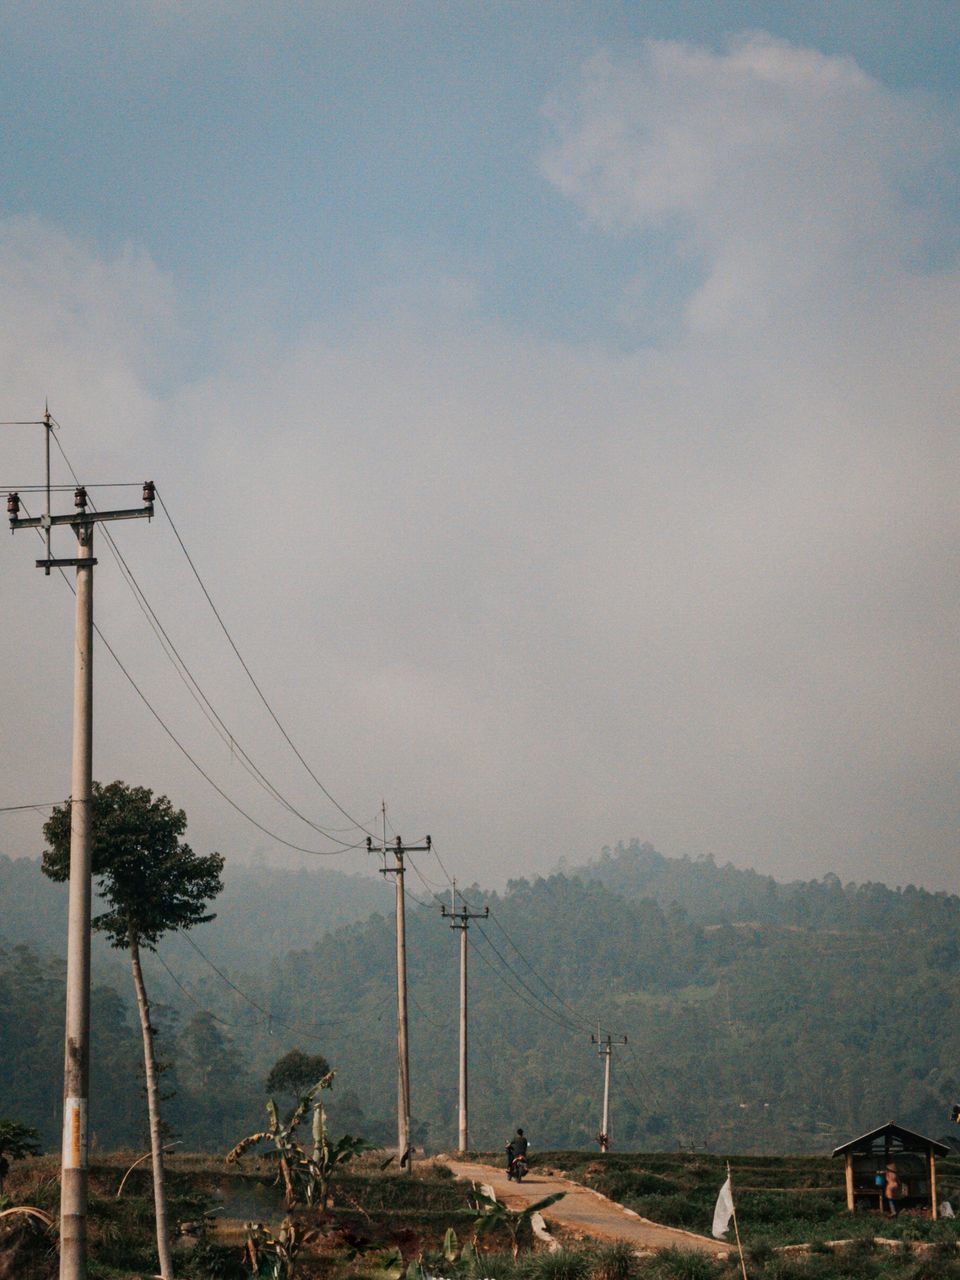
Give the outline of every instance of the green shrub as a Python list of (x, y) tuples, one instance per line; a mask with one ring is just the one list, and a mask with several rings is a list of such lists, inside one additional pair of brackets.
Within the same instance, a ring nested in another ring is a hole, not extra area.
[(836, 1251), (830, 1265), (831, 1269), (828, 1274), (843, 1280), (870, 1280), (888, 1273), (890, 1264), (899, 1267), (886, 1251), (881, 1259), (876, 1256), (876, 1247), (871, 1236), (856, 1240), (850, 1245)]
[(708, 1254), (675, 1248), (670, 1248), (660, 1253), (657, 1264), (657, 1274), (667, 1280), (717, 1280), (718, 1272), (716, 1264)]
[(633, 1247), (625, 1241), (619, 1241), (597, 1248), (592, 1255), (591, 1280), (631, 1280), (636, 1275), (638, 1262)]
[(532, 1271), (534, 1280), (586, 1280), (590, 1272), (590, 1256), (585, 1252), (566, 1249), (561, 1249), (536, 1255), (536, 1264)]
[(613, 1199), (618, 1201), (650, 1194), (675, 1194), (677, 1190), (676, 1184), (665, 1178), (656, 1174), (640, 1171), (622, 1171), (618, 1170), (601, 1179), (599, 1184), (604, 1193)]
[(229, 1247), (202, 1240), (195, 1247), (179, 1264), (180, 1273), (190, 1277), (190, 1280), (245, 1280), (247, 1273), (241, 1261), (241, 1251), (236, 1247)]
[(771, 1255), (762, 1272), (763, 1280), (813, 1280), (813, 1274), (807, 1259), (780, 1255)]
[(746, 1251), (752, 1262), (759, 1265), (763, 1265), (773, 1257), (773, 1249), (769, 1242), (764, 1240), (760, 1240), (750, 1246)]
[(955, 1258), (949, 1260), (937, 1256), (935, 1253), (917, 1261), (908, 1273), (906, 1280), (960, 1280), (960, 1262)]
[(698, 1199), (693, 1196), (671, 1195), (651, 1195), (638, 1198), (633, 1203), (632, 1207), (644, 1217), (664, 1225), (677, 1226), (703, 1231), (711, 1221), (716, 1191), (708, 1194), (709, 1206), (702, 1196)]
[(741, 1228), (745, 1228), (752, 1224), (767, 1224), (780, 1223), (798, 1216), (798, 1203), (796, 1197), (766, 1192), (748, 1192), (739, 1194), (737, 1202), (737, 1213)]
[(517, 1280), (518, 1274), (518, 1268), (511, 1252), (493, 1252), (482, 1255), (477, 1274), (490, 1280)]
[(112, 1228), (105, 1231), (92, 1252), (101, 1268), (113, 1268), (135, 1272), (140, 1271), (153, 1275), (158, 1273), (158, 1257), (155, 1244), (148, 1240), (136, 1240)]

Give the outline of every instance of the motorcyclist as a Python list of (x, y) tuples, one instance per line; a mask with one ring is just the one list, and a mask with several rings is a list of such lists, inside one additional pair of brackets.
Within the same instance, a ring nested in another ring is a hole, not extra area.
[(522, 1128), (518, 1128), (515, 1135), (506, 1143), (506, 1156), (508, 1180), (516, 1178), (517, 1182), (521, 1180), (521, 1171), (516, 1168), (518, 1161), (525, 1161), (528, 1147), (528, 1143)]

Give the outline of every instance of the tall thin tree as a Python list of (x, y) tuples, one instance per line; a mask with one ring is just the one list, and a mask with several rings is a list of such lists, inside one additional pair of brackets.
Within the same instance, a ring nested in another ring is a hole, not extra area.
[[(158, 1080), (153, 1031), (140, 958), (141, 948), (153, 950), (163, 933), (185, 929), (214, 918), (206, 904), (222, 890), (223, 857), (218, 853), (197, 856), (181, 838), (186, 828), (186, 816), (163, 795), (155, 798), (151, 790), (118, 782), (92, 785), (92, 874), (107, 909), (93, 919), (93, 928), (105, 934), (113, 947), (129, 952), (143, 1039), (144, 1063), (154, 1186), (157, 1243), (161, 1277), (172, 1280), (173, 1274), (165, 1192)], [(43, 856), (43, 872), (55, 881), (68, 880), (70, 848), (70, 802), (55, 808), (43, 831), (48, 845)]]

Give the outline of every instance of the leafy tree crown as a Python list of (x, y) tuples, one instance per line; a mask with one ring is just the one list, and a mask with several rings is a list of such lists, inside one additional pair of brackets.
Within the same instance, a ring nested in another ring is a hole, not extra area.
[(266, 1084), (268, 1092), (288, 1093), (298, 1097), (318, 1081), (330, 1072), (329, 1062), (321, 1055), (309, 1055), (299, 1049), (294, 1049), (278, 1060), (270, 1071)]
[[(151, 790), (116, 781), (107, 785), (93, 784), (91, 825), (92, 869), (98, 891), (110, 908), (93, 919), (93, 927), (107, 935), (113, 947), (127, 949), (132, 935), (138, 944), (152, 949), (163, 934), (176, 929), (186, 929), (215, 917), (206, 911), (207, 903), (221, 891), (223, 860), (221, 854), (198, 855), (180, 838), (187, 827), (185, 812), (175, 809), (166, 796), (154, 797)], [(68, 881), (70, 856), (70, 802), (55, 808), (43, 831), (47, 842), (42, 861), (43, 872), (55, 881)]]
[(31, 1126), (7, 1119), (0, 1119), (0, 1157), (8, 1157), (14, 1160), (22, 1159), (29, 1155), (36, 1155), (40, 1153), (39, 1136), (38, 1131)]

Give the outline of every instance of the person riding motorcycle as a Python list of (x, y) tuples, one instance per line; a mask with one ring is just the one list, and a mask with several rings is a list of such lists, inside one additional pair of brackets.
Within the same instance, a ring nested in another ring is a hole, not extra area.
[(510, 1139), (506, 1145), (506, 1155), (508, 1180), (515, 1179), (519, 1182), (527, 1171), (526, 1156), (529, 1145), (522, 1128), (518, 1128), (514, 1137)]

